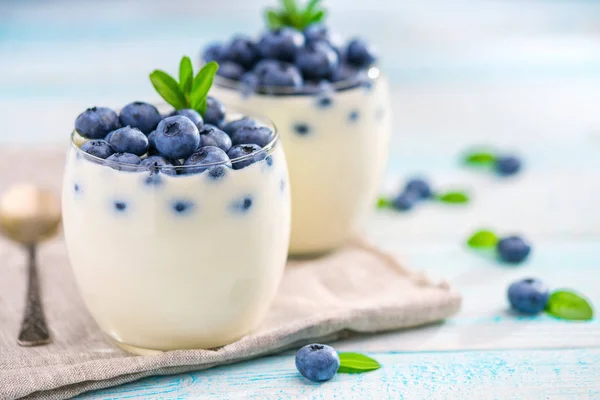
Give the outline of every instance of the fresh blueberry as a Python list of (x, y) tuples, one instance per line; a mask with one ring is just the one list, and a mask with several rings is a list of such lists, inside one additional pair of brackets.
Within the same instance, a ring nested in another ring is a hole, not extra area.
[(343, 82), (343, 89), (349, 89), (361, 86), (368, 80), (364, 73), (354, 67), (347, 64), (340, 64), (336, 70), (332, 74), (329, 78), (331, 82), (338, 83)]
[(496, 248), (499, 256), (502, 261), (509, 263), (517, 264), (523, 262), (527, 258), (531, 251), (531, 246), (523, 239), (517, 236), (509, 236), (511, 237), (504, 238), (498, 241)]
[(233, 145), (248, 144), (255, 144), (261, 147), (264, 147), (272, 141), (273, 137), (273, 132), (269, 128), (265, 127), (244, 127), (234, 132), (231, 136), (231, 141)]
[(296, 367), (301, 374), (306, 378), (312, 381), (317, 382), (325, 381), (331, 379), (336, 373), (340, 365), (340, 360), (338, 354), (332, 347), (321, 344), (311, 344), (303, 347), (297, 352), (295, 360)]
[(220, 63), (225, 60), (226, 54), (226, 49), (224, 45), (220, 43), (211, 43), (205, 47), (202, 57), (205, 62), (215, 61)]
[(243, 118), (236, 120), (230, 122), (223, 127), (223, 131), (227, 133), (230, 137), (238, 130), (242, 128), (255, 127), (259, 126), (259, 123), (255, 120), (248, 117), (243, 117)]
[(156, 173), (160, 172), (169, 175), (175, 175), (176, 173), (172, 163), (168, 160), (163, 157), (156, 155), (145, 158), (140, 164), (140, 169), (150, 170), (152, 173)]
[(115, 153), (109, 157), (105, 160), (115, 164), (109, 165), (113, 168), (117, 170), (132, 171), (137, 171), (141, 162), (141, 159), (137, 155), (129, 153)]
[(159, 123), (156, 130), (155, 139), (156, 148), (161, 154), (170, 159), (179, 159), (189, 157), (198, 147), (200, 140), (198, 128), (189, 118), (182, 116), (172, 116), (164, 119)]
[(241, 85), (241, 90), (243, 97), (247, 97), (258, 90), (260, 83), (258, 78), (256, 74), (252, 72), (247, 72), (242, 76), (240, 81)]
[(186, 169), (187, 173), (201, 173), (213, 167), (219, 167), (213, 164), (223, 164), (231, 168), (231, 163), (229, 158), (225, 152), (218, 147), (212, 146), (207, 146), (199, 149), (187, 158), (183, 166), (194, 166)]
[(329, 39), (329, 29), (324, 24), (318, 23), (314, 23), (305, 28), (304, 33), (305, 38), (308, 42), (321, 41), (319, 40), (328, 41)]
[(204, 116), (204, 122), (218, 127), (221, 127), (225, 120), (226, 109), (223, 104), (214, 98), (208, 95), (207, 100), (207, 105), (206, 110)]
[(235, 201), (230, 205), (230, 209), (235, 212), (242, 213), (246, 212), (247, 211), (252, 207), (253, 201), (252, 197), (250, 196), (247, 196)]
[(397, 210), (403, 211), (407, 211), (413, 208), (419, 199), (418, 193), (413, 192), (409, 191), (405, 191), (392, 200), (392, 207)]
[(89, 154), (102, 159), (105, 159), (112, 155), (115, 151), (110, 144), (103, 140), (91, 140), (86, 142), (81, 146), (81, 150)]
[(337, 54), (330, 45), (324, 42), (314, 42), (299, 51), (295, 62), (305, 79), (314, 80), (324, 79), (332, 75), (339, 65), (339, 59)]
[(138, 129), (127, 126), (119, 129), (111, 133), (109, 144), (113, 147), (116, 152), (123, 153), (131, 153), (140, 156), (147, 152), (149, 145), (147, 137)]
[[(234, 146), (229, 150), (227, 154), (232, 161), (233, 169), (238, 170), (246, 167), (256, 162), (263, 160), (266, 156), (266, 152), (261, 152), (261, 147), (255, 144), (243, 144)], [(245, 158), (242, 160), (238, 160), (236, 159), (243, 157)]]
[(521, 168), (521, 160), (514, 156), (502, 156), (497, 159), (495, 163), (495, 168), (496, 172), (500, 175), (506, 176), (516, 174)]
[(226, 50), (226, 56), (227, 60), (235, 62), (248, 70), (252, 68), (260, 58), (260, 53), (256, 44), (249, 38), (242, 35), (238, 35), (233, 38)]
[(512, 283), (508, 289), (508, 299), (513, 309), (521, 313), (533, 315), (541, 312), (545, 308), (550, 296), (549, 288), (539, 280), (530, 278)]
[(211, 146), (215, 146), (221, 149), (226, 152), (230, 149), (232, 145), (232, 141), (230, 137), (223, 131), (209, 124), (205, 124), (199, 132), (200, 138), (200, 142), (199, 147)]
[(424, 199), (431, 197), (432, 193), (431, 187), (428, 182), (423, 179), (416, 178), (408, 181), (405, 187), (405, 192), (412, 192), (416, 193), (419, 198)]
[(123, 201), (115, 201), (114, 204), (115, 209), (120, 212), (121, 212), (125, 211), (127, 207), (127, 203)]
[(162, 117), (156, 108), (150, 104), (136, 101), (125, 106), (121, 111), (119, 115), (119, 119), (122, 126), (129, 126), (138, 129), (145, 134), (148, 134), (155, 129), (159, 122), (161, 121)]
[(261, 87), (277, 86), (290, 87), (301, 87), (303, 83), (303, 79), (301, 73), (295, 65), (281, 61), (275, 61), (269, 60), (268, 63), (259, 64), (254, 71), (255, 74)]
[(304, 123), (298, 123), (293, 125), (293, 127), (296, 133), (302, 136), (307, 135), (311, 130), (308, 124)]
[(199, 130), (201, 129), (204, 123), (204, 121), (202, 117), (196, 110), (192, 109), (180, 109), (180, 110), (173, 111), (172, 116), (177, 115), (186, 117), (190, 119), (196, 126)]
[(156, 131), (152, 131), (147, 137), (149, 146), (148, 149), (148, 153), (151, 155), (158, 153), (157, 149), (156, 148), (155, 139)]
[(364, 41), (360, 39), (352, 39), (348, 44), (346, 50), (346, 58), (349, 63), (355, 66), (360, 68), (364, 68), (368, 67), (374, 63), (377, 57), (375, 51)]
[(258, 44), (259, 51), (264, 59), (275, 59), (289, 62), (293, 62), (297, 53), (304, 45), (305, 39), (302, 33), (295, 29), (287, 27), (266, 32), (262, 37)]
[(245, 69), (240, 65), (236, 63), (229, 61), (225, 61), (220, 64), (217, 73), (217, 75), (221, 76), (228, 79), (236, 80), (240, 80), (242, 76), (245, 72)]
[(75, 121), (75, 129), (82, 137), (93, 139), (103, 139), (110, 132), (119, 128), (119, 119), (116, 112), (106, 107), (94, 107), (89, 108), (78, 116)]

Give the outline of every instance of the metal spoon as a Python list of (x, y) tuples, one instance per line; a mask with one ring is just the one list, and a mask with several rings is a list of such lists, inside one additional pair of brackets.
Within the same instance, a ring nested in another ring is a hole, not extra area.
[(22, 346), (34, 346), (50, 343), (50, 337), (42, 307), (36, 261), (36, 245), (42, 241), (50, 238), (57, 233), (60, 225), (61, 217), (60, 202), (53, 193), (30, 184), (18, 184), (8, 189), (0, 199), (0, 230), (3, 235), (24, 246), (29, 254), (28, 279), (28, 285), (25, 310), (17, 343)]

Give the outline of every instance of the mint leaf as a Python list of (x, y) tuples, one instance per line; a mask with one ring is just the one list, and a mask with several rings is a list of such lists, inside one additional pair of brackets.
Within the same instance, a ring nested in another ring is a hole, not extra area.
[(392, 201), (389, 199), (385, 198), (381, 197), (383, 198), (379, 198), (377, 204), (377, 209), (390, 208), (392, 205)]
[(190, 107), (197, 111), (203, 116), (206, 110), (206, 98), (211, 87), (219, 65), (213, 61), (208, 63), (201, 69), (193, 80), (190, 98)]
[(192, 63), (189, 57), (185, 56), (181, 59), (179, 70), (179, 85), (185, 96), (188, 103), (191, 91), (193, 79), (193, 68)]
[(558, 290), (551, 294), (545, 309), (547, 313), (555, 317), (568, 320), (589, 320), (593, 319), (593, 309), (586, 299), (573, 292), (566, 290)]
[(153, 86), (162, 98), (176, 109), (187, 108), (187, 101), (176, 80), (165, 72), (160, 70), (156, 70), (151, 73), (149, 77)]
[(339, 373), (358, 373), (372, 371), (381, 368), (381, 365), (375, 360), (369, 357), (359, 353), (349, 352), (339, 353), (340, 362), (340, 366), (338, 370)]
[(326, 14), (324, 10), (320, 10), (313, 15), (311, 17), (309, 21), (308, 20), (308, 25), (313, 24), (319, 22), (324, 18)]
[(311, 0), (307, 5), (303, 13), (304, 18), (307, 22), (310, 18), (310, 17), (313, 13), (313, 11), (317, 6), (321, 0)]
[(292, 15), (297, 13), (297, 7), (295, 1), (296, 0), (282, 0), (283, 5), (288, 14)]
[(467, 194), (462, 192), (448, 192), (437, 196), (437, 199), (442, 202), (446, 203), (457, 204), (463, 204), (468, 203), (470, 199), (469, 198)]
[(483, 248), (492, 247), (496, 245), (498, 241), (498, 237), (491, 231), (487, 230), (480, 230), (471, 236), (467, 241), (467, 245), (472, 248)]
[(277, 12), (273, 10), (267, 10), (266, 14), (266, 18), (270, 29), (274, 30), (280, 28), (283, 24), (282, 20)]
[(481, 166), (486, 165), (490, 165), (495, 163), (496, 159), (495, 155), (490, 152), (474, 152), (466, 155), (464, 161), (468, 164)]

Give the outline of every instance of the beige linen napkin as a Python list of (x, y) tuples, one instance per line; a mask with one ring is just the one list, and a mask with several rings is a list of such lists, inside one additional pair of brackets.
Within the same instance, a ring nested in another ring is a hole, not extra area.
[[(63, 240), (59, 239), (42, 246), (39, 256), (44, 305), (53, 341), (51, 345), (22, 349), (16, 343), (25, 295), (25, 253), (9, 242), (0, 239), (0, 399), (27, 398), (64, 399), (86, 391), (127, 383), (147, 376), (181, 373), (237, 362), (318, 341), (330, 341), (347, 336), (349, 332), (375, 332), (419, 326), (447, 318), (457, 312), (460, 306), (460, 296), (443, 283), (433, 283), (423, 276), (404, 269), (395, 259), (363, 241), (357, 241), (346, 248), (327, 256), (311, 260), (297, 260), (289, 262), (278, 294), (266, 319), (255, 332), (234, 343), (215, 350), (179, 350), (148, 356), (132, 356), (122, 351), (106, 338), (87, 312), (77, 291), (70, 269)], [(46, 149), (22, 158), (23, 151), (16, 150), (0, 150), (0, 191), (12, 182), (26, 179), (59, 189), (64, 152)]]

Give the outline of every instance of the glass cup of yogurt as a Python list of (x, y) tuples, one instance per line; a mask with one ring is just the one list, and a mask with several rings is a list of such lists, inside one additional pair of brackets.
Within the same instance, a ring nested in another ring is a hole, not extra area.
[[(307, 27), (272, 26), (257, 39), (242, 35), (234, 36), (229, 42), (210, 44), (203, 52), (203, 61), (218, 61), (220, 66), (212, 93), (230, 104), (269, 116), (278, 127), (287, 157), (291, 181), (292, 203), (292, 226), (290, 254), (295, 255), (317, 254), (338, 248), (359, 233), (370, 210), (374, 207), (378, 189), (384, 174), (391, 131), (391, 111), (388, 82), (377, 67), (375, 52), (364, 40), (354, 39), (343, 45), (336, 35), (324, 23), (310, 23)], [(286, 16), (292, 11), (283, 9), (275, 15)], [(312, 9), (299, 13), (303, 15), (314, 13)], [(296, 21), (298, 18), (281, 18), (285, 21)]]
[[(82, 296), (90, 312), (102, 330), (124, 349), (137, 354), (178, 349), (213, 348), (234, 342), (251, 331), (260, 323), (273, 299), (285, 267), (290, 233), (290, 199), (287, 165), (278, 134), (273, 125), (265, 120), (258, 121), (272, 132), (272, 139), (259, 149), (228, 160), (211, 161), (210, 156), (201, 163), (187, 162), (138, 162), (151, 157), (147, 153), (132, 162), (122, 156), (106, 155), (107, 143), (118, 146), (117, 130), (108, 137), (106, 133), (119, 125), (110, 126), (115, 114), (95, 108), (86, 110), (91, 116), (87, 122), (104, 124), (105, 131), (100, 134), (90, 128), (87, 139), (74, 132), (67, 158), (62, 196), (64, 230), (70, 261)], [(151, 134), (148, 127), (142, 135), (153, 136), (158, 148), (159, 131), (169, 132), (176, 128), (160, 125), (171, 119), (165, 118)], [(226, 120), (237, 120), (240, 116), (228, 112)], [(98, 143), (90, 152), (89, 142)]]

